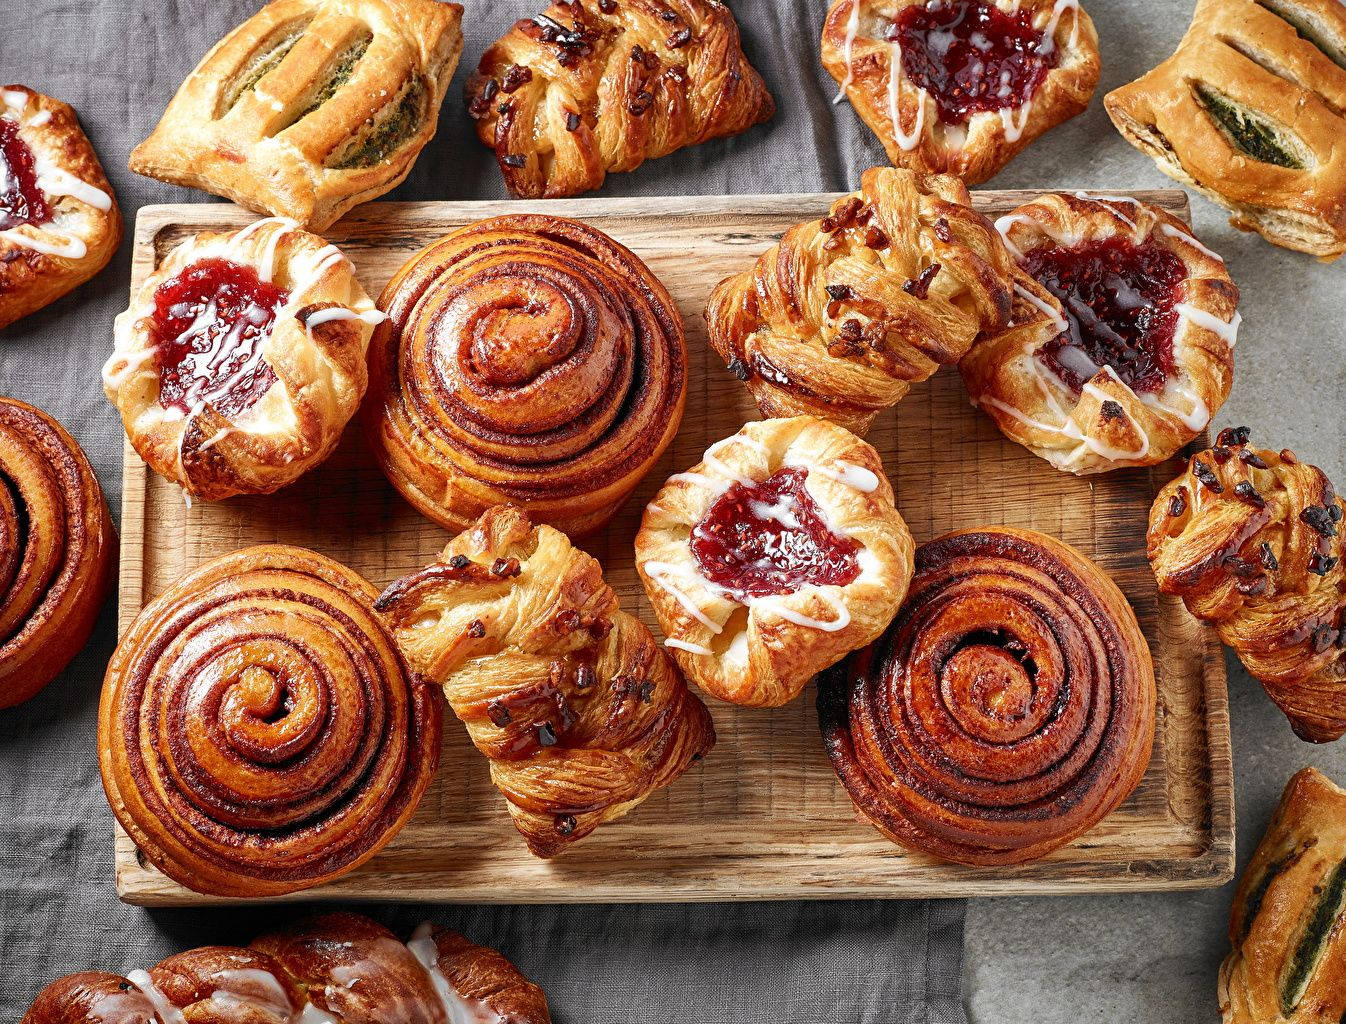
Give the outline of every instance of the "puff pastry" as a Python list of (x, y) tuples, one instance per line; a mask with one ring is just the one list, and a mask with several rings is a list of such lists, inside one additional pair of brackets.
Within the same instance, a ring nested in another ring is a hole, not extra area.
[(964, 184), (952, 176), (918, 174), (905, 169), (873, 168), (864, 174), (860, 191), (836, 201), (826, 217), (795, 226), (748, 271), (724, 280), (713, 293), (706, 314), (710, 342), (735, 376), (746, 383), (765, 416), (815, 415), (863, 435), (879, 411), (898, 402), (912, 386), (962, 358), (979, 333), (1004, 327), (1010, 314), (1013, 261), (991, 225), (974, 209)]
[(1125, 139), (1155, 160), (1160, 170), (1232, 210), (1232, 225), (1259, 233), (1276, 245), (1334, 260), (1346, 251), (1346, 148), (1340, 142), (1346, 130), (1346, 7), (1337, 0), (1198, 0), (1190, 28), (1175, 54), (1143, 77), (1106, 95), (1107, 112)]
[(1201, 433), (1229, 395), (1233, 372), (1233, 350), (1240, 322), (1238, 291), (1219, 256), (1199, 242), (1185, 223), (1157, 208), (1123, 197), (1091, 198), (1081, 193), (1044, 195), (996, 221), (1018, 265), (1010, 326), (980, 338), (959, 366), (973, 402), (994, 419), (1004, 434), (1062, 470), (1082, 475), (1164, 462)]
[(1041, 134), (1086, 110), (1100, 75), (1098, 38), (1092, 22), (1076, 0), (838, 0), (828, 13), (822, 36), (822, 61), (842, 89), (836, 100), (848, 97), (861, 118), (879, 138), (893, 164), (919, 171), (956, 174), (970, 186), (988, 180)]
[(774, 103), (763, 82), (742, 51), (738, 26), (729, 7), (717, 0), (560, 0), (533, 18), (524, 18), (487, 50), (467, 86), (468, 109), (482, 142), (494, 149), (507, 186), (515, 196), (534, 198), (570, 196), (600, 187), (607, 173), (634, 170), (645, 161), (712, 139), (738, 134), (774, 115)]
[(647, 508), (636, 541), (637, 568), (675, 658), (699, 687), (724, 700), (748, 706), (779, 706), (791, 701), (816, 674), (876, 637), (896, 613), (911, 575), (913, 544), (876, 451), (845, 429), (814, 417), (751, 422), (737, 434), (712, 445), (699, 465), (670, 479)]
[(242, 493), (270, 493), (293, 482), (332, 453), (367, 386), (366, 349), (374, 327), (384, 319), (356, 279), (352, 264), (336, 247), (283, 219), (266, 219), (232, 234), (202, 233), (173, 248), (116, 322), (116, 348), (103, 370), (104, 390), (121, 414), (129, 438), (138, 453), (157, 473), (182, 486), (189, 496), (212, 500)]
[(504, 795), (515, 825), (536, 857), (554, 857), (605, 823), (625, 815), (657, 790), (672, 783), (710, 750), (716, 740), (710, 714), (642, 623), (620, 609), (616, 594), (603, 580), (601, 566), (555, 529), (533, 525), (518, 508), (500, 505), (446, 546), (439, 562), (392, 584), (376, 603), (415, 672), (440, 685), (479, 750), (489, 759), (492, 780)]
[(180, 88), (154, 132), (131, 153), (130, 168), (140, 174), (224, 196), (254, 211), (288, 217), (317, 232), (325, 229), (353, 207), (389, 192), (406, 177), (420, 152), (435, 134), (439, 110), (461, 53), (461, 5), (434, 0), (274, 0), (216, 44)]
[(1193, 614), (1212, 624), (1285, 714), (1297, 735), (1312, 742), (1329, 742), (1346, 734), (1346, 527), (1341, 526), (1346, 506), (1320, 470), (1297, 459), (1289, 450), (1277, 452), (1251, 448), (1247, 428), (1222, 430), (1214, 447), (1191, 458), (1187, 471), (1160, 491), (1151, 513), (1147, 550), (1162, 593), (1179, 595)]
[(96, 275), (108, 264), (121, 242), (123, 226), (119, 208), (101, 165), (71, 106), (21, 85), (0, 87), (0, 329), (59, 299)]

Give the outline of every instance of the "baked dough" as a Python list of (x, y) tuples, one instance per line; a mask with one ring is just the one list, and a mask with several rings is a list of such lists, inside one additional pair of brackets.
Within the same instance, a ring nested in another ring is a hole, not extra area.
[(71, 106), (18, 84), (0, 87), (0, 182), (7, 183), (0, 190), (0, 330), (58, 299), (96, 275), (108, 264), (121, 242), (123, 223), (113, 192), (96, 155)]
[(143, 175), (221, 195), (255, 211), (290, 218), (315, 231), (323, 230), (352, 208), (390, 191), (406, 177), (420, 152), (435, 134), (440, 108), (461, 53), (461, 5), (434, 0), (274, 0), (216, 44), (180, 88), (154, 132), (131, 153), (130, 169)]
[[(234, 233), (202, 233), (183, 242), (169, 253), (116, 322), (116, 347), (103, 372), (104, 390), (120, 412), (129, 439), (139, 455), (159, 474), (181, 485), (189, 496), (213, 500), (241, 493), (270, 493), (292, 482), (330, 455), (367, 389), (366, 349), (374, 327), (384, 319), (357, 281), (350, 261), (335, 247), (284, 219), (265, 219)], [(202, 315), (175, 337), (164, 337), (156, 309), (177, 286), (186, 287), (194, 274), (221, 272), (241, 277), (218, 285), (210, 278), (190, 290)], [(233, 298), (231, 320), (215, 320), (217, 303), (240, 286), (253, 288), (260, 299)], [(259, 321), (250, 339), (245, 328), (249, 316)]]
[(1124, 138), (1156, 161), (1161, 171), (1232, 210), (1232, 225), (1259, 233), (1275, 244), (1331, 260), (1346, 252), (1346, 102), (1346, 6), (1338, 0), (1198, 0), (1190, 28), (1175, 54), (1143, 77), (1106, 95), (1105, 108)]
[(701, 464), (670, 479), (647, 508), (636, 541), (637, 568), (674, 656), (691, 679), (708, 692), (724, 700), (748, 706), (779, 706), (791, 701), (816, 674), (875, 638), (895, 615), (911, 576), (913, 544), (876, 451), (845, 429), (814, 417), (751, 422), (735, 435), (711, 446)]
[(1123, 197), (1091, 197), (1081, 194), (1046, 194), (996, 221), (1018, 263), (1012, 319), (1006, 330), (984, 334), (959, 365), (973, 403), (993, 418), (1004, 434), (1065, 472), (1088, 474), (1164, 462), (1200, 434), (1227, 398), (1232, 382), (1234, 346), (1241, 318), (1237, 311), (1239, 294), (1220, 257), (1198, 241), (1185, 223), (1157, 208)]
[(883, 144), (892, 164), (919, 171), (956, 174), (971, 186), (992, 178), (1018, 153), (1046, 131), (1086, 110), (1100, 75), (1098, 36), (1091, 20), (1076, 0), (939, 0), (836, 0), (828, 14), (822, 37), (822, 61), (842, 89), (836, 100), (848, 97), (855, 110)]

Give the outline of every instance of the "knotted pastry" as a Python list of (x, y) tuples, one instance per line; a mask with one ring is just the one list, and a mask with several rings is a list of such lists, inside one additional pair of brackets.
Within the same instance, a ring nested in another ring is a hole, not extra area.
[(459, 934), (423, 923), (404, 945), (385, 927), (360, 914), (336, 913), (305, 920), (285, 930), (260, 937), (248, 947), (207, 946), (176, 954), (146, 971), (132, 971), (126, 978), (98, 971), (69, 975), (46, 986), (20, 1024), (383, 1024), (551, 1024), (544, 993), (498, 951), (473, 944)]
[(958, 362), (980, 332), (1004, 327), (1010, 312), (1013, 263), (989, 222), (970, 207), (971, 197), (957, 178), (877, 167), (864, 173), (861, 190), (836, 202), (824, 218), (795, 226), (748, 271), (723, 281), (712, 295), (706, 315), (710, 342), (737, 377), (747, 383), (764, 416), (816, 415), (863, 435), (878, 412), (897, 403), (915, 383), (926, 380), (942, 366)]
[(100, 708), (99, 751), (103, 784), (113, 811), (145, 857), (180, 885), (215, 896), (260, 897), (297, 891), (341, 876), (376, 854), (411, 817), (438, 765), (442, 709), (438, 694), (407, 672), (392, 638), (370, 607), (378, 592), (354, 572), (314, 552), (279, 545), (245, 549), (210, 561), (146, 607), (126, 631), (108, 667)]
[(1155, 160), (1160, 170), (1232, 211), (1233, 226), (1258, 233), (1276, 245), (1334, 260), (1346, 251), (1346, 149), (1340, 142), (1346, 130), (1346, 7), (1337, 0), (1198, 0), (1190, 28), (1175, 54), (1143, 77), (1106, 95), (1106, 112), (1126, 140)]
[(116, 537), (102, 490), (81, 448), (60, 425), (41, 411), (14, 399), (0, 398), (0, 709), (28, 700), (46, 686), (86, 644), (110, 587)]
[(1087, 109), (1100, 74), (1098, 38), (1091, 19), (1074, 0), (836, 0), (829, 11), (822, 35), (822, 63), (842, 87), (837, 102), (846, 97), (884, 146), (892, 163), (918, 171), (955, 174), (970, 186), (990, 179), (1038, 136)]
[(441, 685), (476, 746), (489, 759), (492, 782), (503, 792), (515, 825), (536, 857), (554, 857), (602, 824), (623, 816), (658, 789), (670, 784), (710, 750), (715, 740), (712, 718), (643, 624), (619, 608), (617, 596), (603, 580), (600, 565), (553, 528), (533, 525), (520, 510), (505, 505), (488, 511), (476, 526), (452, 540), (438, 562), (391, 585), (377, 603), (414, 671)]
[(517, 196), (537, 199), (568, 196), (599, 188), (608, 172), (623, 172), (687, 146), (740, 133), (771, 118), (776, 107), (765, 85), (742, 51), (738, 26), (728, 6), (715, 0), (558, 0), (536, 17), (519, 20), (508, 33), (487, 49), (467, 86), (468, 109), (482, 142), (494, 149), (508, 189)]
[(104, 390), (121, 414), (126, 432), (137, 453), (159, 474), (183, 487), (189, 496), (215, 500), (242, 493), (270, 493), (291, 483), (331, 455), (367, 386), (366, 351), (373, 327), (384, 319), (359, 284), (350, 261), (335, 247), (286, 220), (265, 219), (233, 234), (203, 233), (183, 242), (169, 253), (116, 322), (116, 346), (103, 371)]
[(496, 504), (516, 503), (535, 519), (576, 535), (603, 526), (658, 459), (678, 431), (684, 407), (687, 369), (683, 324), (671, 297), (640, 259), (604, 234), (579, 222), (542, 216), (521, 215), (489, 219), (459, 230), (417, 254), (388, 284), (378, 304), (390, 315), (370, 346), (371, 398), (365, 417), (371, 446), (388, 479), (422, 513), (457, 533)]
[(219, 42), (185, 81), (150, 137), (131, 152), (130, 169), (146, 176), (224, 196), (251, 210), (294, 219), (314, 231), (324, 230), (353, 207), (382, 195), (401, 183), (436, 130), (440, 108), (461, 53), (461, 5), (434, 0), (274, 0)]
[(842, 427), (810, 417), (749, 423), (739, 433), (712, 445), (699, 465), (670, 479), (647, 508), (635, 543), (638, 572), (676, 660), (700, 687), (721, 699), (748, 706), (779, 706), (791, 701), (816, 674), (877, 637), (896, 613), (911, 577), (913, 541), (898, 510), (878, 452)]
[(1223, 642), (1232, 648), (1288, 718), (1297, 736), (1312, 742), (1330, 742), (1346, 734), (1346, 550), (1341, 523), (1346, 506), (1322, 472), (1285, 450), (1278, 452), (1250, 448), (1248, 428), (1222, 430), (1215, 447), (1191, 458), (1187, 472), (1161, 490), (1151, 512), (1147, 549), (1161, 592), (1180, 596), (1193, 614), (1215, 626)]
[(1088, 831), (1121, 803), (1138, 784), (1150, 760), (1157, 694), (1149, 648), (1126, 599), (1107, 574), (1071, 547), (1032, 531), (999, 529), (953, 533), (917, 548), (915, 576), (899, 616), (879, 641), (819, 679), (818, 708), (822, 733), (833, 765), (860, 812), (893, 843), (949, 861), (973, 865), (1015, 864), (1043, 856)]
[(96, 275), (108, 264), (121, 242), (123, 223), (111, 188), (95, 152), (70, 105), (19, 85), (0, 87), (0, 329), (59, 299)]
[(1342, 925), (1346, 906), (1346, 793), (1314, 768), (1304, 768), (1291, 779), (1267, 831), (1239, 883), (1231, 913), (1229, 937), (1232, 948), (1219, 973), (1218, 996), (1224, 1024), (1338, 1024), (1346, 1015), (1346, 930)]
[(1018, 265), (1010, 326), (983, 334), (959, 366), (973, 402), (993, 418), (1004, 434), (1063, 471), (1084, 475), (1164, 462), (1200, 434), (1227, 398), (1232, 383), (1234, 346), (1241, 320), (1238, 291), (1219, 256), (1201, 244), (1183, 222), (1159, 209), (1124, 197), (1090, 198), (1082, 194), (1046, 194), (996, 221)]

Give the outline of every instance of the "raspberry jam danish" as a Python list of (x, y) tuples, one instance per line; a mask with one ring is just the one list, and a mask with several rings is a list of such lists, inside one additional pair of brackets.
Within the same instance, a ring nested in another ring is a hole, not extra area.
[(823, 64), (842, 87), (836, 101), (848, 97), (861, 118), (883, 143), (892, 164), (920, 171), (956, 174), (971, 186), (990, 179), (1038, 136), (1085, 110), (1100, 78), (1099, 45), (1094, 25), (1077, 0), (836, 0), (829, 11), (822, 37)]
[(1164, 462), (1201, 433), (1226, 399), (1232, 382), (1233, 350), (1240, 322), (1238, 291), (1219, 256), (1198, 241), (1185, 223), (1157, 208), (1128, 198), (1048, 194), (999, 219), (996, 223), (1018, 265), (1011, 326), (980, 338), (959, 366), (973, 403), (993, 418), (1004, 434), (1062, 470), (1081, 475)]
[(131, 445), (156, 472), (181, 485), (189, 496), (215, 500), (242, 493), (269, 493), (290, 484), (330, 455), (367, 388), (366, 350), (374, 327), (384, 319), (356, 279), (352, 263), (335, 247), (289, 221), (268, 218), (233, 234), (203, 233), (183, 242), (166, 257), (116, 322), (116, 347), (103, 372), (105, 392), (120, 411)]
[(637, 567), (673, 654), (689, 677), (709, 693), (736, 704), (765, 707), (785, 705), (819, 672), (875, 638), (895, 615), (911, 575), (913, 544), (876, 450), (843, 428), (809, 416), (749, 423), (737, 434), (711, 446), (699, 466), (670, 478), (646, 510), (636, 541)]

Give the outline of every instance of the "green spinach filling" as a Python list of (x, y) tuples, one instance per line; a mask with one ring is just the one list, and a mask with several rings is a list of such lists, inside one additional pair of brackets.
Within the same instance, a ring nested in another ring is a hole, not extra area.
[(408, 89), (392, 113), (376, 124), (364, 139), (347, 151), (333, 166), (337, 169), (347, 169), (373, 166), (386, 158), (397, 149), (418, 130), (422, 122), (425, 97), (425, 88), (422, 82), (416, 81)]
[(1196, 90), (1198, 99), (1227, 136), (1241, 150), (1258, 161), (1289, 169), (1301, 170), (1305, 168), (1303, 160), (1282, 142), (1280, 134), (1267, 120), (1205, 85), (1197, 85)]
[(1336, 921), (1346, 904), (1346, 860), (1338, 865), (1322, 886), (1318, 904), (1306, 925), (1288, 965), (1281, 991), (1281, 1008), (1284, 1016), (1290, 1016), (1304, 996), (1334, 928)]
[(356, 67), (367, 51), (371, 42), (370, 37), (366, 37), (343, 53), (310, 103), (296, 118), (296, 122), (311, 114), (332, 98), (341, 87), (349, 81)]

